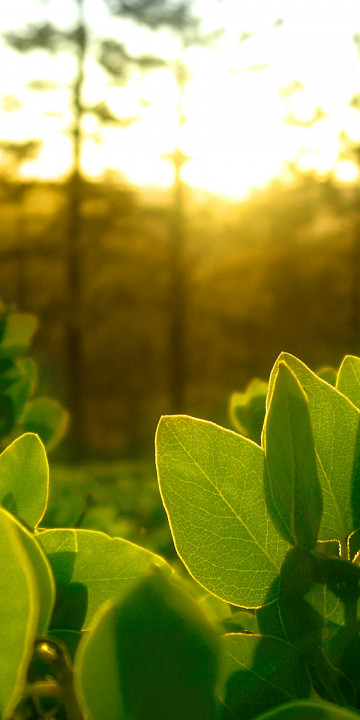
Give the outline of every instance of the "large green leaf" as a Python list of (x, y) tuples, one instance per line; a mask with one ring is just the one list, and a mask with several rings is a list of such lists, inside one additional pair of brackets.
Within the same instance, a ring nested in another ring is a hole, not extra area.
[(274, 367), (269, 381), (268, 405), (270, 403), (280, 362), (284, 362), (291, 369), (307, 396), (317, 459), (318, 473), (323, 495), (323, 511), (319, 534), (319, 540), (339, 539), (343, 541), (352, 531), (360, 526), (360, 484), (359, 479), (360, 457), (360, 412), (345, 396), (317, 376), (298, 359), (286, 353), (281, 353)]
[(270, 500), (274, 503), (275, 509), (293, 543), (311, 548), (316, 545), (322, 510), (322, 494), (317, 472), (317, 466), (311, 424), (306, 396), (294, 375), (283, 362), (279, 364), (270, 403), (267, 409), (263, 437), (267, 471), (270, 490)]
[(28, 666), (30, 662), (39, 622), (39, 603), (38, 588), (32, 564), (19, 534), (17, 525), (9, 513), (0, 508), (0, 615), (1, 619), (0, 628), (0, 715), (2, 719), (10, 717), (24, 690)]
[(46, 454), (42, 443), (36, 435), (28, 433), (18, 438), (4, 450), (0, 457), (0, 504), (21, 520), (29, 529), (34, 530), (42, 519), (47, 506), (49, 474)]
[(110, 598), (120, 597), (122, 593), (127, 592), (131, 584), (136, 581), (153, 566), (161, 566), (170, 573), (170, 568), (162, 558), (123, 539), (110, 537), (100, 532), (81, 529), (55, 529), (41, 532), (38, 537), (50, 562), (54, 574), (57, 592), (57, 598), (51, 626), (52, 629), (62, 629), (77, 630), (86, 629), (93, 614), (102, 603)]
[(298, 701), (287, 703), (265, 713), (257, 716), (256, 720), (359, 720), (360, 715), (346, 708), (336, 706), (332, 703), (322, 701), (316, 702), (309, 700)]
[(358, 408), (360, 408), (360, 358), (355, 356), (347, 355), (344, 358), (339, 369), (336, 382), (336, 387), (338, 391), (342, 393), (351, 400), (352, 403)]
[(266, 636), (236, 633), (223, 636), (222, 641), (222, 675), (219, 686), (219, 692), (220, 698), (229, 712), (225, 717), (238, 718), (242, 720), (253, 718), (259, 713), (279, 703), (290, 699), (305, 698), (309, 697), (311, 689), (310, 677), (304, 660), (296, 648), (284, 641), (277, 638)]
[(22, 427), (24, 432), (31, 432), (39, 435), (46, 448), (47, 452), (51, 451), (60, 441), (66, 432), (69, 420), (69, 414), (58, 402), (50, 398), (45, 397), (41, 397), (33, 400), (26, 405), (21, 420)]
[(215, 686), (218, 662), (218, 635), (198, 606), (179, 586), (156, 575), (140, 583), (118, 603), (105, 603), (95, 617), (89, 632), (80, 644), (74, 667), (76, 686), (90, 720), (121, 720), (127, 718), (146, 718), (150, 720), (168, 720), (173, 717), (189, 720), (213, 720), (215, 704)]
[(264, 496), (264, 454), (259, 446), (237, 434), (209, 422), (184, 416), (170, 416), (161, 418), (156, 434), (156, 459), (160, 488), (178, 553), (194, 578), (212, 593), (227, 601), (240, 606), (255, 607), (262, 605), (265, 599), (271, 602), (268, 592), (277, 576), (288, 545), (280, 538), (267, 514)]

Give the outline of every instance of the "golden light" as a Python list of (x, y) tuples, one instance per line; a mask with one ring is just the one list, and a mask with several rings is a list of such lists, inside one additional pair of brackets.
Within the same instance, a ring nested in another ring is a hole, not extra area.
[[(171, 67), (142, 75), (136, 72), (129, 85), (115, 87), (92, 57), (87, 60), (83, 102), (90, 106), (104, 101), (112, 113), (120, 118), (123, 127), (105, 126), (90, 111), (84, 116), (82, 126), (84, 133), (82, 164), (84, 171), (92, 177), (100, 177), (107, 168), (115, 169), (137, 185), (172, 186), (174, 170), (163, 156), (174, 151), (180, 136), (180, 149), (192, 159), (183, 167), (183, 178), (189, 185), (233, 198), (244, 197), (252, 187), (265, 184), (283, 172), (287, 162), (297, 162), (300, 169), (324, 175), (334, 170), (337, 178), (354, 177), (353, 167), (338, 161), (341, 130), (353, 142), (360, 142), (360, 113), (347, 105), (358, 83), (360, 65), (351, 38), (351, 18), (356, 16), (356, 3), (350, 0), (328, 4), (320, 0), (310, 27), (307, 9), (300, 0), (294, 0), (289, 9), (284, 8), (285, 23), (275, 30), (273, 25), (277, 10), (272, 2), (265, 4), (259, 0), (250, 0), (242, 4), (242, 15), (252, 28), (262, 18), (262, 30), (250, 40), (239, 44), (239, 5), (226, 1), (222, 11), (217, 7), (218, 19), (228, 21), (227, 32), (216, 50), (205, 51), (195, 48), (187, 53), (191, 76), (182, 101), (186, 122), (179, 135), (177, 111), (178, 91)], [(38, 157), (24, 164), (21, 171), (23, 177), (57, 178), (70, 171), (72, 159), (70, 136), (71, 116), (69, 107), (70, 87), (76, 68), (75, 59), (65, 52), (52, 56), (40, 51), (27, 54), (25, 61), (17, 53), (0, 48), (0, 63), (12, 71), (1, 78), (1, 94), (11, 93), (20, 99), (24, 107), (16, 112), (0, 113), (2, 137), (21, 142), (29, 137), (41, 137), (43, 145)], [(132, 29), (126, 25), (131, 52), (143, 52), (145, 47), (155, 55), (159, 46), (169, 59), (174, 49), (174, 40), (164, 34)], [(44, 77), (44, 73), (59, 86), (45, 93), (31, 91), (25, 84), (36, 77)], [(304, 87), (285, 99), (280, 92), (283, 86), (296, 80)], [(103, 9), (93, 26), (109, 32), (111, 25)], [(55, 21), (64, 27), (69, 20), (61, 19), (62, 0), (55, 0)], [(307, 128), (288, 125), (286, 119), (289, 111), (296, 122), (307, 124)], [(313, 123), (318, 108), (326, 115)], [(74, 5), (68, 3), (66, 12), (74, 12)], [(255, 72), (253, 66), (265, 68)], [(326, 27), (320, 22), (326, 16)]]

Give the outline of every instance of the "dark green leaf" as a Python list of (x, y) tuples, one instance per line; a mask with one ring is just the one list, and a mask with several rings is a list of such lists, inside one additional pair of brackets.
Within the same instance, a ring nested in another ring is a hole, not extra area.
[(284, 362), (280, 362), (265, 420), (263, 437), (267, 471), (272, 503), (286, 530), (286, 536), (292, 537), (292, 543), (310, 548), (315, 547), (322, 513), (322, 494), (317, 472), (317, 465), (307, 399), (295, 377)]
[(210, 720), (214, 719), (215, 699), (214, 693), (218, 662), (218, 635), (196, 603), (182, 591), (180, 586), (155, 575), (142, 582), (120, 602), (114, 604), (110, 602), (102, 606), (95, 617), (89, 632), (81, 643), (75, 662), (75, 675), (79, 697), (92, 720), (119, 720), (127, 718), (145, 718), (149, 720), (168, 720), (172, 718), (183, 718), (187, 720)]
[(287, 703), (281, 706), (263, 714), (257, 717), (256, 720), (359, 720), (360, 715), (345, 708), (338, 707), (332, 703), (326, 702), (314, 702), (309, 700), (307, 701), (300, 701), (291, 703)]
[(66, 432), (69, 420), (68, 412), (56, 401), (45, 397), (35, 399), (26, 405), (21, 421), (24, 432), (32, 432), (39, 435), (46, 448), (47, 452), (51, 451), (60, 441)]
[(335, 368), (326, 366), (322, 367), (316, 371), (316, 375), (326, 382), (334, 387), (336, 386), (337, 375), (337, 371)]
[(13, 313), (8, 315), (6, 319), (5, 326), (0, 343), (0, 357), (13, 358), (26, 350), (37, 327), (37, 320), (35, 316), (28, 314)]
[(259, 713), (275, 705), (293, 698), (305, 698), (310, 695), (311, 687), (311, 681), (304, 660), (298, 650), (286, 642), (277, 638), (258, 635), (242, 634), (230, 634), (222, 637), (223, 663), (219, 692), (220, 698), (228, 711), (224, 718), (237, 718), (241, 720), (246, 720), (254, 717)]

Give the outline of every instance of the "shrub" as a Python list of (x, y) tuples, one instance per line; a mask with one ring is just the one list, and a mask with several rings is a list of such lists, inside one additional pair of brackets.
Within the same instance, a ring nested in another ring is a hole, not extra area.
[(48, 493), (48, 468), (44, 447), (37, 436), (28, 432), (17, 439), (0, 456), (0, 551), (2, 567), (0, 601), (0, 706), (2, 718), (50, 717), (97, 720), (222, 720), (254, 718), (261, 720), (350, 720), (360, 717), (360, 649), (358, 603), (360, 594), (359, 539), (360, 517), (360, 358), (345, 357), (333, 387), (290, 354), (282, 354), (275, 364), (269, 382), (261, 444), (206, 421), (183, 416), (162, 417), (156, 434), (156, 460), (160, 489), (178, 554), (196, 582), (181, 579), (161, 557), (125, 540), (87, 529), (41, 529)]

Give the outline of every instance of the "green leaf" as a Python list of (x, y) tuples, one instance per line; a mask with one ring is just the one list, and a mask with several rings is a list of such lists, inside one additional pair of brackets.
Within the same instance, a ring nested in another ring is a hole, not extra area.
[(265, 407), (267, 391), (267, 383), (255, 377), (249, 384), (244, 393), (233, 393), (230, 398), (230, 416), (234, 426), (237, 431), (253, 440), (259, 444), (261, 440), (261, 434), (265, 413)]
[(264, 454), (259, 446), (237, 434), (209, 422), (184, 416), (162, 417), (158, 426), (156, 438), (156, 459), (160, 488), (178, 553), (193, 577), (208, 590), (228, 602), (245, 607), (255, 607), (262, 605), (271, 586), (276, 598), (276, 587), (272, 584), (277, 577), (288, 546), (279, 536), (268, 517), (264, 497)]
[[(288, 553), (282, 567), (279, 593), (279, 603), (281, 618), (287, 637), (304, 654), (312, 674), (317, 692), (322, 695), (326, 690), (326, 696), (341, 704), (352, 705), (356, 698), (356, 690), (353, 680), (357, 681), (360, 660), (358, 637), (356, 626), (356, 607), (360, 577), (360, 569), (350, 563), (339, 558), (330, 558), (323, 555), (316, 555), (303, 548), (292, 548)], [(348, 606), (350, 602), (354, 607), (355, 626), (347, 628), (342, 625), (346, 619), (344, 608), (345, 602)]]
[(170, 568), (162, 558), (123, 539), (110, 537), (100, 532), (80, 529), (57, 529), (43, 531), (37, 536), (50, 562), (54, 574), (57, 592), (57, 598), (51, 625), (51, 629), (62, 629), (77, 630), (86, 629), (93, 614), (103, 602), (111, 598), (116, 598), (129, 589), (131, 583), (135, 582), (152, 567), (159, 566), (171, 572)]
[(270, 635), (287, 641), (287, 639), (281, 619), (278, 600), (271, 601), (272, 602), (257, 609), (256, 616), (260, 634), (265, 635)]
[(39, 438), (33, 434), (24, 434), (7, 447), (0, 456), (0, 504), (21, 520), (29, 529), (34, 530), (44, 515), (47, 506), (49, 474), (45, 450)]
[(336, 706), (332, 703), (322, 701), (318, 703), (309, 700), (288, 703), (256, 717), (256, 720), (359, 720), (360, 715), (345, 708)]
[[(45, 635), (49, 626), (55, 603), (55, 583), (50, 564), (42, 548), (37, 541), (35, 536), (14, 517), (12, 516), (18, 533), (26, 551), (33, 568), (38, 586), (39, 602), (39, 620), (37, 634), (39, 636)], [(0, 512), (7, 512), (1, 509)]]
[(307, 396), (316, 453), (318, 473), (323, 495), (323, 511), (319, 534), (319, 540), (344, 540), (352, 531), (360, 526), (360, 485), (358, 481), (360, 462), (360, 412), (346, 397), (318, 377), (296, 358), (286, 353), (282, 353), (275, 364), (270, 378), (267, 404), (270, 403), (280, 362), (285, 362), (295, 376)]
[(38, 434), (45, 446), (47, 452), (51, 451), (61, 440), (67, 430), (69, 419), (69, 413), (56, 401), (46, 397), (41, 397), (33, 400), (26, 405), (21, 420), (22, 427), (24, 432), (30, 432)]
[(25, 357), (17, 361), (16, 365), (20, 370), (23, 377), (26, 377), (29, 383), (30, 395), (34, 393), (38, 383), (38, 368), (36, 362), (31, 358)]
[(280, 362), (266, 416), (263, 437), (267, 471), (272, 503), (286, 530), (286, 536), (290, 536), (294, 544), (312, 548), (316, 545), (322, 510), (322, 494), (317, 472), (317, 465), (307, 399), (294, 375), (283, 362)]
[(337, 375), (337, 371), (335, 368), (326, 366), (322, 367), (316, 371), (316, 375), (326, 382), (334, 387), (336, 386)]
[(348, 355), (344, 357), (338, 372), (336, 384), (336, 389), (343, 394), (358, 408), (360, 408), (360, 358), (355, 356)]
[(26, 350), (37, 327), (37, 320), (35, 316), (28, 314), (14, 313), (7, 316), (0, 342), (0, 357), (12, 358), (20, 354)]
[(259, 713), (279, 703), (290, 699), (305, 698), (310, 695), (311, 683), (305, 662), (298, 650), (283, 640), (267, 636), (244, 634), (229, 634), (222, 637), (222, 648), (223, 654), (222, 675), (219, 686), (219, 695), (222, 702), (230, 713), (231, 718), (238, 718), (242, 720), (253, 718)]
[(4, 510), (0, 509), (0, 615), (1, 619), (0, 628), (0, 717), (5, 719), (11, 716), (23, 693), (26, 680), (27, 671), (31, 658), (39, 620), (39, 601), (37, 584), (34, 571), (23, 543), (20, 538), (17, 525), (11, 516)]
[(19, 364), (17, 364), (18, 368), (18, 373), (17, 377), (14, 381), (3, 394), (9, 402), (11, 407), (12, 424), (14, 424), (19, 418), (23, 412), (24, 406), (30, 396), (32, 385), (32, 381), (26, 369), (21, 370)]
[(90, 720), (119, 720), (123, 718), (146, 718), (150, 720), (168, 720), (172, 717), (190, 720), (212, 720), (214, 716), (215, 695), (214, 691), (218, 664), (218, 636), (197, 604), (184, 593), (180, 586), (155, 575), (138, 584), (121, 602), (104, 604), (95, 617), (89, 632), (81, 642), (74, 666), (76, 688)]
[(298, 647), (310, 663), (314, 662), (316, 654), (322, 643), (322, 634), (324, 619), (319, 611), (306, 601), (305, 597), (312, 589), (315, 583), (320, 580), (317, 559), (310, 551), (305, 548), (294, 547), (289, 550), (282, 566), (279, 593), (279, 607), (281, 620), (287, 636), (288, 640)]

